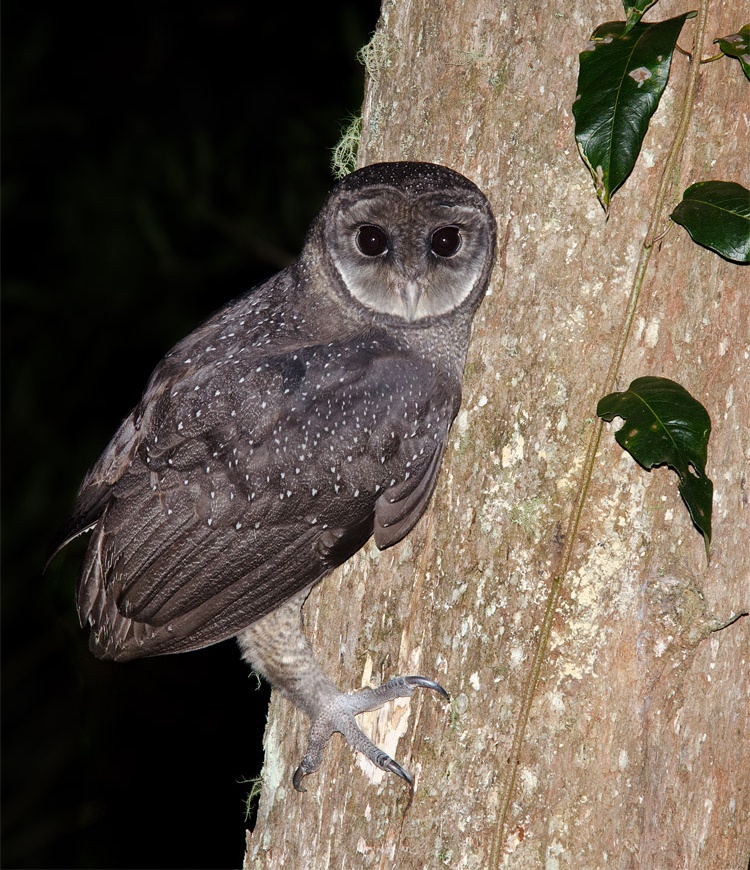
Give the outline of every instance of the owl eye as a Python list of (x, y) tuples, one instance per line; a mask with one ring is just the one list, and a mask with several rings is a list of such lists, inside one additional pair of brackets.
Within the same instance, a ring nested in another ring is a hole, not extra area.
[(431, 239), (431, 251), (438, 256), (446, 258), (452, 256), (460, 249), (462, 241), (459, 229), (455, 226), (446, 226), (440, 228), (433, 233)]
[(356, 242), (359, 249), (365, 256), (374, 257), (381, 255), (388, 250), (388, 239), (384, 230), (376, 225), (364, 225), (359, 228), (356, 238)]

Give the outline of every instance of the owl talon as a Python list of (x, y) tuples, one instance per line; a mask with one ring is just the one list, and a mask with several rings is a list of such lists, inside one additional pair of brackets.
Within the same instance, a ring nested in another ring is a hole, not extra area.
[(304, 777), (308, 775), (311, 771), (304, 770), (302, 764), (299, 765), (295, 771), (293, 777), (293, 785), (296, 791), (302, 793), (306, 793), (307, 789), (301, 786), (302, 781)]
[(413, 789), (413, 778), (411, 774), (392, 758), (389, 757), (382, 765), (382, 769), (395, 774), (401, 778), (409, 785), (410, 789)]
[(448, 692), (439, 684), (434, 680), (421, 676), (407, 676), (409, 677), (396, 678), (390, 681), (392, 683), (397, 683), (402, 680), (413, 689), (418, 687), (431, 689), (437, 692), (449, 701), (451, 700)]

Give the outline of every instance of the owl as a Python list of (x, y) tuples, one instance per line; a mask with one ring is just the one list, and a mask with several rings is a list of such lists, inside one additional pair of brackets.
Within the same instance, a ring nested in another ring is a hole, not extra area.
[(80, 487), (72, 516), (60, 535), (58, 550), (82, 532), (91, 533), (76, 591), (80, 621), (90, 626), (90, 649), (99, 658), (118, 661), (193, 650), (236, 636), (243, 657), (312, 720), (307, 751), (292, 780), (296, 788), (320, 765), (323, 749), (334, 730), (374, 763), (412, 783), (408, 772), (364, 736), (354, 717), (423, 686), (448, 695), (435, 681), (419, 676), (396, 677), (378, 688), (343, 693), (323, 674), (302, 631), (301, 607), (311, 588), (372, 538), (380, 550), (405, 537), (423, 514), (434, 490), (449, 432), (461, 401), (461, 381), (473, 317), (487, 289), (497, 239), (489, 201), (471, 181), (451, 169), (430, 163), (398, 162), (369, 165), (347, 176), (334, 189), (310, 227), (301, 254), (292, 265), (223, 308), (173, 348), (154, 370), (140, 403), (125, 420)]

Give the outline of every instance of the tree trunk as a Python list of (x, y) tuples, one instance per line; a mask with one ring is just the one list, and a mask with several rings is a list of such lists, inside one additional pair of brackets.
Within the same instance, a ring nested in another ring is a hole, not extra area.
[[(380, 554), (373, 543), (316, 588), (305, 606), (306, 631), (325, 670), (343, 688), (355, 688), (399, 674), (420, 673), (439, 680), (453, 696), (450, 707), (430, 691), (359, 718), (374, 740), (417, 776), (412, 806), (402, 781), (372, 768), (334, 735), (320, 771), (306, 780), (307, 794), (294, 793), (290, 778), (305, 749), (307, 722), (285, 700), (273, 697), (265, 741), (266, 757), (257, 826), (248, 839), (246, 867), (689, 868), (741, 870), (750, 855), (750, 617), (718, 629), (750, 606), (750, 513), (748, 509), (750, 421), (748, 272), (699, 247), (676, 225), (653, 253), (617, 384), (619, 390), (643, 374), (677, 380), (705, 405), (713, 421), (707, 471), (715, 486), (711, 560), (678, 495), (676, 474), (665, 468), (644, 472), (615, 442), (611, 425), (603, 433), (525, 732), (517, 726), (550, 591), (559, 571), (587, 451), (664, 162), (675, 131), (690, 64), (676, 53), (669, 87), (651, 124), (640, 161), (605, 218), (575, 144), (571, 106), (576, 94), (578, 56), (596, 25), (622, 16), (622, 6), (589, 1), (555, 10), (545, 3), (385, 1), (369, 60), (359, 164), (402, 159), (442, 162), (466, 174), (488, 194), (498, 220), (499, 250), (492, 288), (476, 319), (463, 397), (431, 509), (406, 541)], [(724, 60), (703, 66), (674, 199), (694, 180), (719, 179), (747, 182), (748, 86), (736, 61)], [(713, 1), (704, 48), (743, 25), (730, 5)], [(693, 7), (663, 1), (647, 17), (660, 21)], [(690, 47), (696, 22), (687, 21), (679, 44)]]

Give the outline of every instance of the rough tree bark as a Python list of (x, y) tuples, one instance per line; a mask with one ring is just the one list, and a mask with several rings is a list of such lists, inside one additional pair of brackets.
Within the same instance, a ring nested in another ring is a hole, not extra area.
[[(425, 691), (364, 721), (374, 738), (418, 777), (411, 808), (402, 782), (376, 771), (333, 737), (320, 772), (306, 780), (307, 794), (294, 793), (290, 777), (303, 752), (307, 723), (283, 699), (273, 698), (266, 735), (266, 763), (257, 826), (248, 839), (246, 867), (691, 868), (741, 870), (750, 855), (750, 617), (712, 631), (750, 605), (750, 429), (750, 300), (748, 272), (693, 244), (685, 232), (675, 226), (652, 257), (617, 388), (646, 373), (676, 379), (704, 404), (714, 421), (707, 470), (715, 485), (713, 541), (710, 566), (667, 468), (645, 473), (614, 443), (612, 426), (605, 430), (525, 735), (502, 837), (498, 837), (514, 732), (547, 598), (556, 574), (583, 462), (666, 152), (670, 147), (690, 62), (676, 54), (670, 84), (647, 136), (643, 155), (606, 221), (574, 142), (571, 107), (576, 91), (578, 55), (596, 24), (623, 17), (621, 4), (585, 0), (574, 7), (531, 2), (386, 0), (370, 57), (360, 162), (409, 159), (443, 162), (476, 180), (494, 203), (501, 244), (491, 292), (477, 317), (464, 383), (464, 397), (432, 507), (409, 539), (382, 554), (372, 545), (317, 588), (305, 607), (306, 630), (324, 667), (340, 686), (353, 688), (407, 672), (437, 678), (453, 696), (452, 707)], [(748, 88), (735, 61), (703, 66), (675, 196), (694, 181), (712, 177), (747, 184)], [(734, 5), (712, 2), (705, 53), (714, 37), (734, 32), (744, 23)], [(648, 16), (657, 21), (688, 10), (691, 4), (666, 0)], [(689, 47), (696, 24), (688, 21), (679, 42)]]

